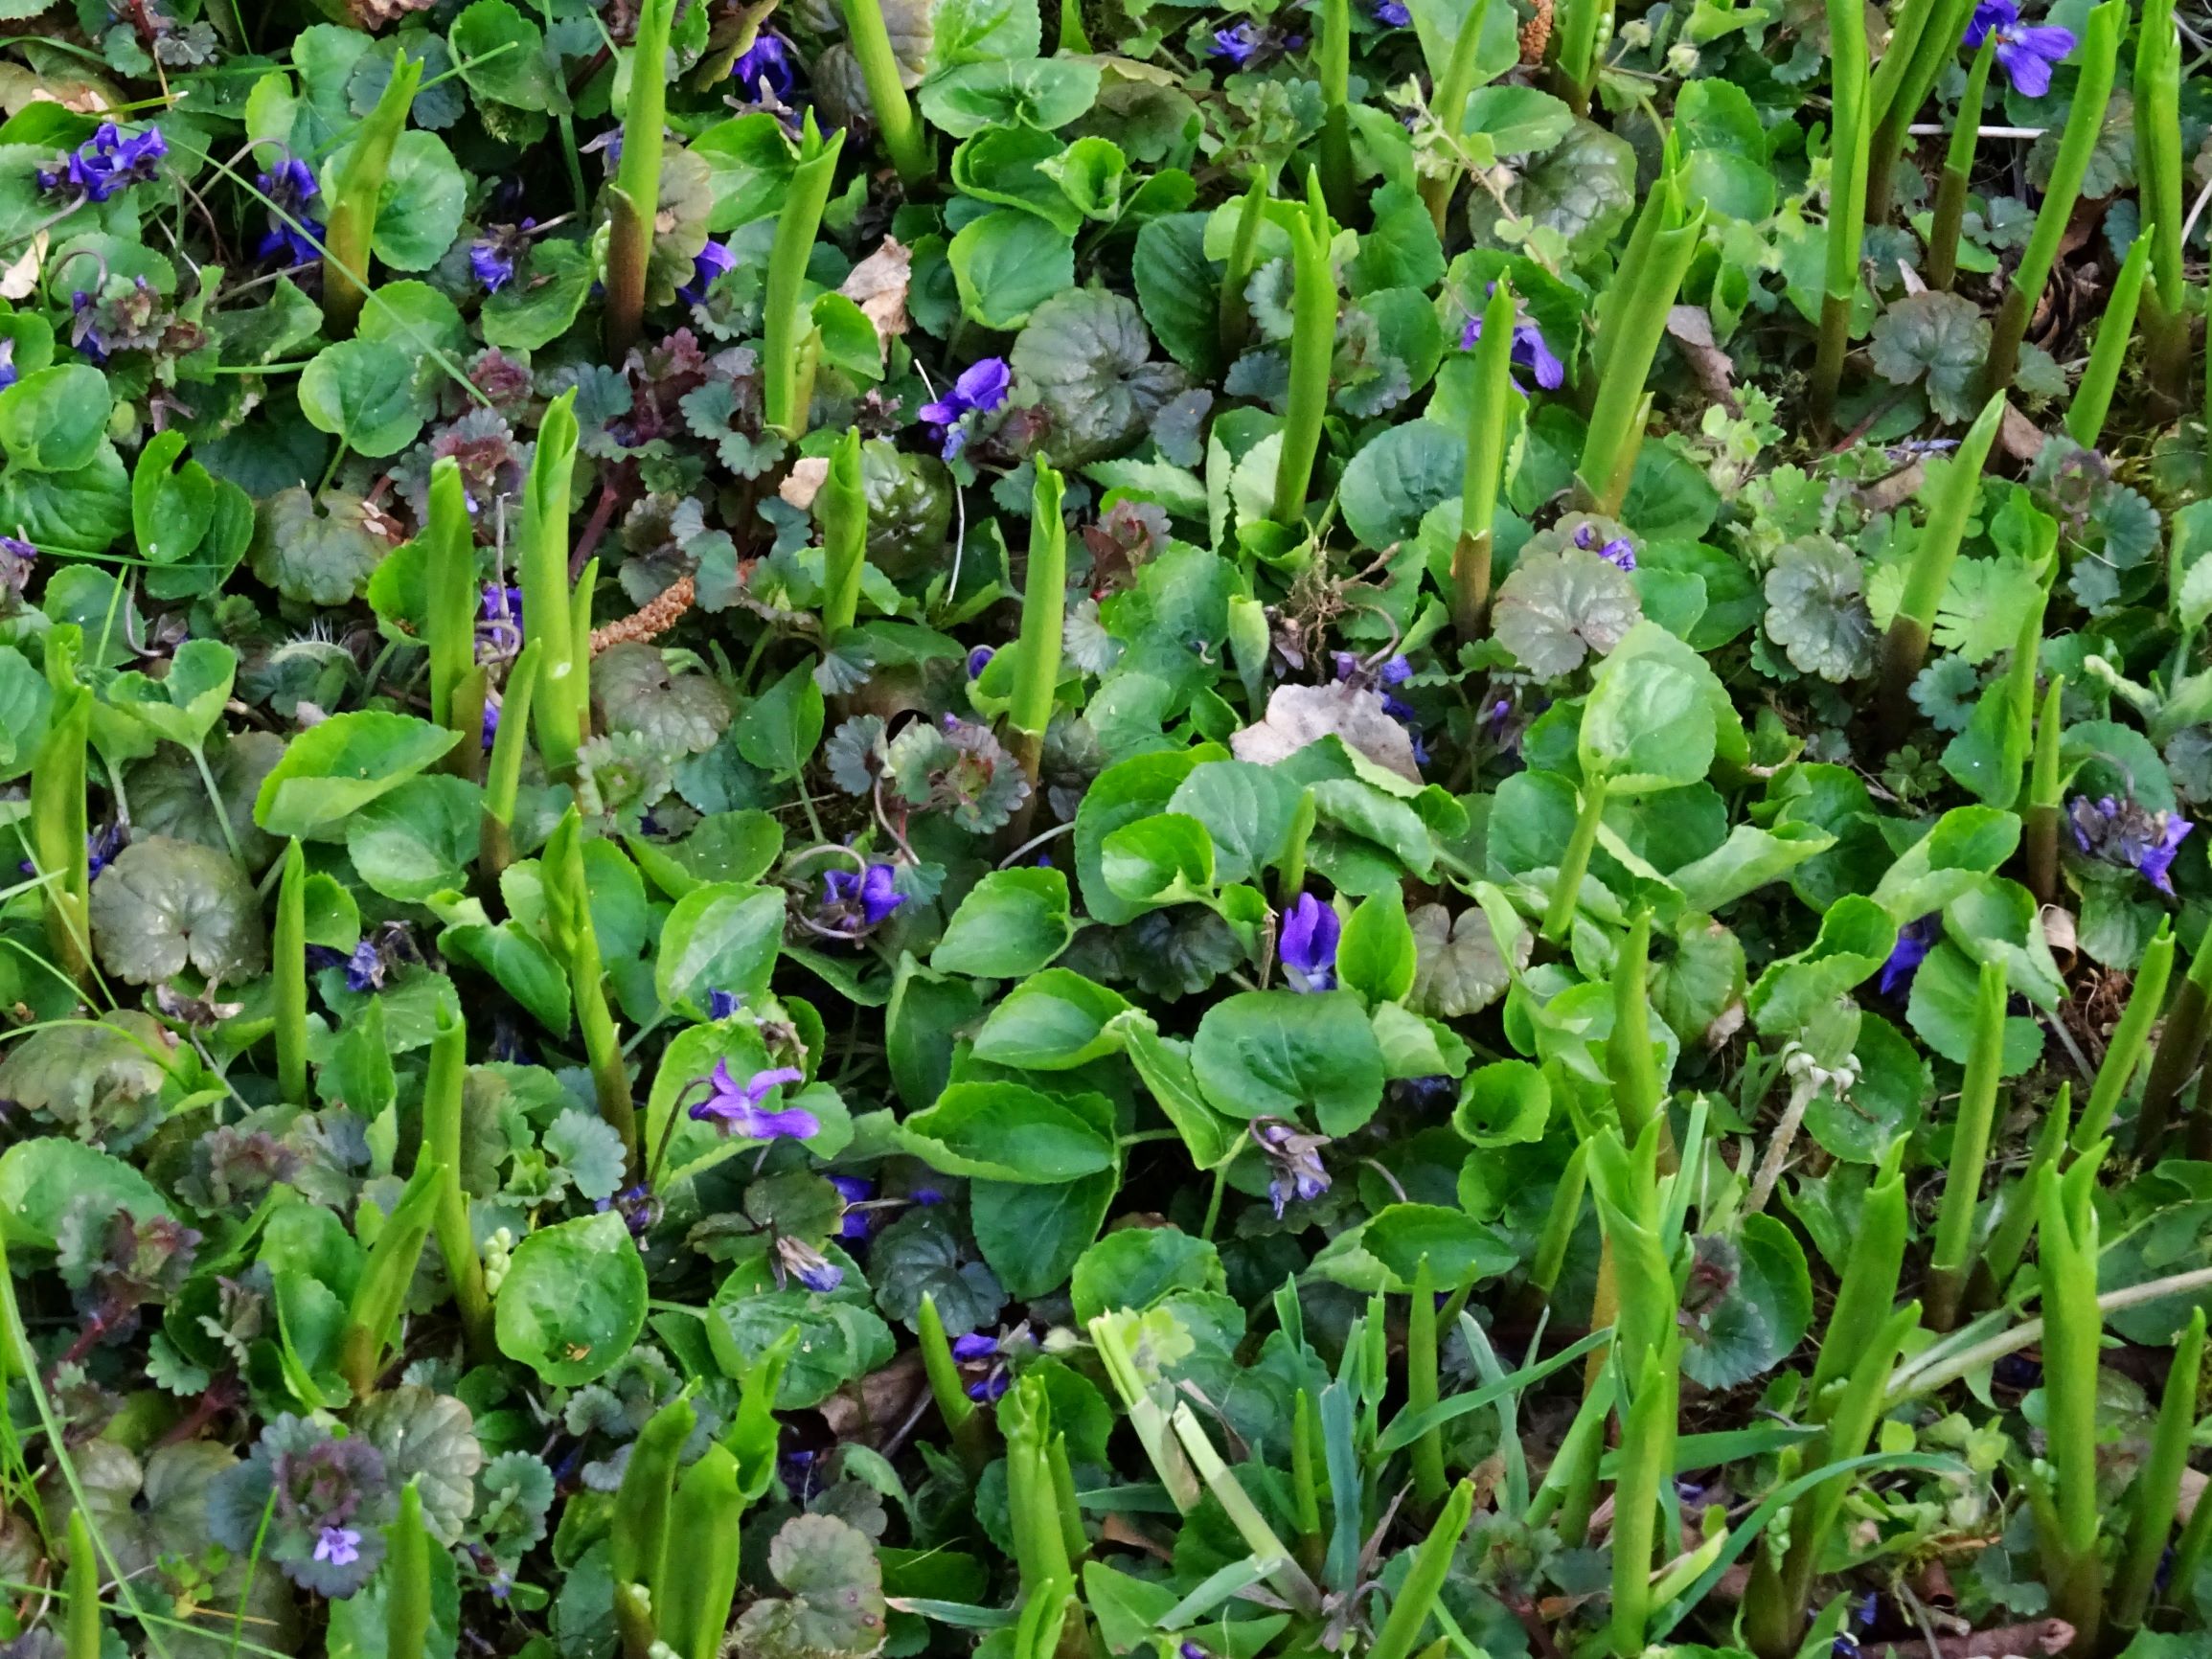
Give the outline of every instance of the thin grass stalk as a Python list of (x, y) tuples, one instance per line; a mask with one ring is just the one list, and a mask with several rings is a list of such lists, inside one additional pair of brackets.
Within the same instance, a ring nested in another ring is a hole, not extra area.
[(93, 981), (89, 943), (89, 865), (86, 753), (89, 740), (92, 693), (78, 678), (77, 668), (82, 648), (81, 627), (70, 623), (51, 628), (45, 644), (45, 668), (53, 695), (46, 733), (34, 761), (30, 786), (31, 846), (43, 885), (44, 924), (48, 946), (57, 966), (82, 987)]
[(2140, 236), (2152, 248), (2144, 333), (2146, 364), (2153, 388), (2169, 407), (2178, 410), (2185, 400), (2189, 367), (2189, 324), (2186, 310), (2181, 230), (2184, 212), (2184, 170), (2179, 148), (2181, 55), (2173, 0), (2145, 0), (2138, 26), (2132, 82), (2138, 212), (2149, 226)]
[(2045, 1429), (2049, 1462), (2058, 1475), (2052, 1515), (2039, 1528), (2044, 1559), (2056, 1566), (2050, 1580), (2052, 1611), (2075, 1627), (2074, 1652), (2093, 1652), (2098, 1648), (2103, 1607), (2103, 1565), (2098, 1547), (2100, 1513), (2097, 1492), (2097, 1401), (2103, 1317), (2097, 1302), (2098, 1223), (2093, 1205), (2094, 1180), (2104, 1153), (2100, 1146), (2062, 1176), (2044, 1177), (2039, 1240), (2042, 1284)]
[(1945, 67), (1954, 60), (1975, 0), (1932, 0), (1923, 25), (1907, 51), (1894, 38), (1872, 83), (1869, 115), (1873, 129), (1866, 177), (1864, 223), (1881, 225), (1889, 217), (1897, 170), (1905, 146), (1912, 118), (1925, 105)]
[(1291, 1481), (1293, 1523), (1296, 1529), (1298, 1559), (1310, 1576), (1319, 1576), (1325, 1559), (1326, 1538), (1322, 1529), (1321, 1508), (1323, 1457), (1319, 1425), (1311, 1395), (1302, 1387), (1295, 1394), (1291, 1442)]
[[(1475, 0), (1452, 45), (1451, 54), (1442, 73), (1436, 76), (1430, 110), (1447, 133), (1456, 141), (1463, 127), (1467, 102), (1474, 87), (1480, 48), (1491, 0)], [(1420, 192), (1441, 237), (1446, 228), (1450, 204), (1461, 179), (1458, 168), (1420, 179)]]
[(2060, 754), (2065, 676), (2056, 674), (2048, 685), (2036, 729), (2030, 766), (2027, 797), (2022, 816), (2022, 855), (2026, 884), (2040, 905), (2054, 903), (2058, 893), (2059, 833), (2062, 807)]
[(1894, 744), (1909, 730), (1913, 710), (1909, 691), (1924, 663), (1936, 613), (1947, 588), (1953, 562), (1979, 496), (1982, 470), (2001, 421), (2005, 402), (1999, 394), (1990, 398), (1932, 486), (1924, 487), (1928, 513), (1908, 563), (1904, 587), (1884, 641), (1879, 697), (1886, 740)]
[(2004, 392), (2013, 382), (2019, 349), (2036, 304), (2040, 301), (2079, 197), (2091, 155), (2101, 135), (2113, 84), (2120, 34), (2127, 14), (2126, 0), (2109, 0), (2089, 11), (2084, 32), (2079, 73), (2064, 129), (2026, 250), (2013, 275), (1993, 328), (1993, 336), (1981, 381), (1983, 395)]
[(809, 408), (798, 397), (803, 336), (811, 332), (810, 321), (803, 321), (800, 300), (807, 268), (828, 200), (847, 129), (841, 127), (824, 142), (810, 105), (805, 117), (798, 163), (788, 182), (772, 242), (764, 288), (761, 363), (764, 426), (794, 442), (807, 430)]
[(631, 1180), (642, 1174), (637, 1118), (620, 1036), (606, 997), (604, 967), (582, 855), (582, 819), (572, 806), (549, 839), (542, 861), (544, 890), (553, 932), (563, 943), (580, 1034), (583, 1044), (600, 1114), (622, 1140)]
[(2071, 1082), (2063, 1083), (2046, 1111), (2025, 1166), (2003, 1190), (1973, 1292), (1976, 1307), (1992, 1306), (2000, 1300), (2023, 1258), (2038, 1219), (2041, 1179), (2046, 1168), (2055, 1173), (2066, 1150), (2071, 1114)]
[(2130, 249), (2106, 302), (2088, 362), (2076, 385), (2065, 419), (2067, 433), (2086, 449), (2095, 449), (2098, 444), (2134, 330), (2139, 302), (2158, 232), (2155, 224), (2144, 231)]
[(1555, 944), (1564, 941), (1577, 912), (1581, 889), (1607, 801), (1607, 784), (1603, 774), (1585, 778), (1578, 793), (1578, 817), (1562, 858), (1541, 928), (1542, 938)]
[(1973, 1247), (1973, 1225), (2002, 1068), (2002, 1050), (2007, 987), (2005, 970), (2001, 963), (1984, 963), (1981, 966), (1971, 1042), (1953, 1133), (1952, 1148), (1931, 1253), (1927, 1290), (1929, 1327), (1946, 1332), (1955, 1324), (1974, 1258)]
[(610, 221), (605, 271), (603, 338), (606, 358), (619, 365), (639, 337), (654, 239), (665, 143), (668, 48), (675, 0), (642, 0), (633, 35), (620, 161), (609, 194)]
[(1947, 159), (1934, 200), (1927, 249), (1927, 281), (1929, 287), (1948, 292), (1955, 282), (1957, 254), (1980, 131), (1987, 86), (1996, 44), (1995, 31), (1991, 31), (1973, 60), (1947, 151)]
[(1869, 161), (1869, 65), (1863, 0), (1829, 0), (1827, 14), (1831, 46), (1832, 120), (1830, 179), (1821, 323), (1810, 396), (1810, 412), (1817, 430), (1829, 429), (1850, 335), (1854, 301), (1859, 287), (1866, 207), (1866, 183)]
[[(912, 107), (878, 0), (842, 0), (850, 47), (862, 72), (871, 109), (886, 151), (903, 186), (910, 194), (929, 183), (935, 170), (926, 135)], [(1085, 53), (1087, 45), (1069, 44), (1066, 20), (1073, 15), (1080, 38), (1080, 12), (1073, 0), (1062, 0), (1062, 49)]]
[(444, 1168), (433, 1231), (453, 1290), (469, 1353), (487, 1362), (495, 1352), (491, 1307), (481, 1259), (473, 1235), (467, 1197), (462, 1183), (462, 1125), (467, 1067), (467, 1022), (457, 1011), (441, 1007), (436, 1016), (423, 1096), (422, 1156), (435, 1160)]
[(99, 1593), (101, 1572), (95, 1544), (83, 1505), (72, 1507), (66, 1528), (69, 1555), (64, 1584), (66, 1606), (65, 1659), (101, 1659), (103, 1635)]
[(1357, 216), (1357, 203), (1349, 110), (1351, 31), (1349, 0), (1319, 0), (1315, 70), (1323, 101), (1323, 124), (1318, 137), (1319, 175), (1331, 215), (1340, 223), (1351, 223)]
[[(1434, 1283), (1426, 1254), (1418, 1262), (1412, 1286), (1406, 1349), (1407, 1410), (1417, 1412), (1433, 1407), (1438, 1401), (1437, 1319)], [(1444, 1460), (1442, 1429), (1440, 1424), (1424, 1433), (1410, 1450), (1417, 1500), (1425, 1508), (1441, 1502), (1448, 1488)]]
[(2071, 1136), (2072, 1152), (2079, 1157), (2106, 1138), (2125, 1093), (2149, 1046), (2151, 1032), (2163, 1011), (2177, 945), (2168, 921), (2162, 919), (2155, 934), (2146, 947), (2132, 980), (2128, 1002), (2098, 1070), (2087, 1106)]
[(287, 1103), (308, 1105), (308, 993), (305, 914), (306, 864), (301, 845), (295, 838), (287, 843), (280, 880), (276, 917), (271, 938), (271, 974), (274, 1007), (274, 1040), (277, 1056), (280, 1097)]
[(2129, 1528), (2107, 1602), (2107, 1616), (2117, 1647), (2144, 1623), (2159, 1565), (2173, 1529), (2195, 1426), (2206, 1332), (2206, 1310), (2198, 1305), (2177, 1344), (2167, 1375), (2150, 1454), (2137, 1473), (2131, 1494)]
[(1587, 1143), (1577, 1143), (1560, 1178), (1529, 1267), (1530, 1284), (1541, 1303), (1548, 1304), (1581, 1215), (1587, 1183)]
[[(526, 644), (538, 646), (537, 676), (532, 703), (532, 722), (547, 774), (560, 780), (572, 779), (583, 728), (587, 665), (577, 660), (569, 558), (569, 501), (579, 435), (572, 388), (551, 403), (542, 421), (525, 491), (518, 560)], [(503, 710), (502, 730), (515, 718), (511, 705)]]
[(1639, 909), (1630, 919), (1627, 934), (1617, 953), (1611, 977), (1613, 1021), (1607, 1044), (1605, 1063), (1624, 1138), (1633, 1144), (1660, 1120), (1664, 1095), (1653, 1051), (1648, 980), (1651, 918), (1649, 910)]
[(1471, 1517), (1474, 1494), (1471, 1482), (1463, 1481), (1453, 1489), (1433, 1528), (1413, 1553), (1412, 1565), (1365, 1659), (1407, 1659), (1442, 1591), (1458, 1544)]
[(422, 77), (423, 61), (400, 51), (379, 100), (355, 130), (335, 182), (323, 246), (323, 305), (326, 331), (334, 339), (352, 335), (367, 295), (374, 232), (394, 149), (406, 125), (408, 112)]
[(1499, 277), (1484, 307), (1481, 335), (1474, 349), (1474, 409), (1469, 424), (1463, 480), (1461, 531), (1454, 548), (1451, 572), (1455, 626), (1464, 642), (1479, 638), (1487, 623), (1492, 588), (1494, 527), (1515, 396), (1511, 374), (1511, 353), (1517, 304), (1504, 277)]
[(1294, 528), (1302, 523), (1327, 409), (1339, 304), (1329, 253), (1330, 228), (1316, 174), (1310, 172), (1308, 215), (1292, 220), (1293, 318), (1288, 392), (1270, 514), (1275, 523)]
[(386, 1659), (426, 1659), (432, 1622), (432, 1597), (430, 1572), (430, 1540), (422, 1516), (419, 1482), (411, 1478), (400, 1491), (398, 1516), (389, 1529), (387, 1578), (385, 1646)]
[(479, 602), (474, 538), (458, 463), (444, 456), (433, 465), (428, 498), (428, 512), (422, 537), (426, 596), (424, 635), (428, 657), (430, 708), (432, 722), (461, 735), (463, 740), (447, 756), (447, 769), (460, 770), (468, 756), (481, 757), (481, 698), (475, 727), (459, 724), (464, 683), (475, 669), (475, 625)]
[(972, 1474), (978, 1474), (990, 1460), (987, 1425), (965, 1390), (934, 1297), (924, 1292), (918, 1312), (918, 1343), (932, 1398), (962, 1462)]
[(533, 641), (527, 644), (508, 673), (502, 700), (501, 716), (487, 761), (483, 807), (483, 830), (479, 865), (486, 878), (493, 881), (513, 860), (513, 824), (517, 806), (523, 751), (527, 747), (539, 666), (543, 658), (543, 641)]
[(832, 451), (818, 501), (823, 534), (825, 587), (821, 625), (823, 649), (827, 652), (838, 636), (855, 625), (862, 584), (868, 529), (868, 504), (861, 473), (859, 430), (848, 430)]
[(1254, 268), (1272, 182), (1269, 169), (1257, 167), (1241, 205), (1230, 250), (1226, 259), (1218, 300), (1218, 322), (1220, 356), (1224, 362), (1233, 361), (1249, 344), (1251, 322), (1247, 289)]
[(1632, 445), (1641, 442), (1643, 414), (1650, 408), (1645, 386), (1671, 310), (1702, 234), (1703, 207), (1684, 216), (1677, 182), (1670, 176), (1656, 188), (1668, 194), (1667, 220), (1653, 236), (1650, 258), (1640, 269), (1618, 272), (1613, 280), (1630, 284), (1618, 309), (1607, 319), (1618, 330), (1615, 342), (1608, 351), (1578, 470), (1581, 493), (1593, 510), (1607, 516), (1617, 515), (1632, 466)]

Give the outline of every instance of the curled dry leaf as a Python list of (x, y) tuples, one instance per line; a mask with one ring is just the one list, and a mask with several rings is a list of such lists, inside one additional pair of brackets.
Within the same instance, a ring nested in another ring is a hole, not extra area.
[(1321, 686), (1284, 685), (1270, 695), (1265, 719), (1235, 734), (1231, 745), (1237, 759), (1264, 765), (1283, 760), (1324, 737), (1334, 735), (1370, 760), (1417, 784), (1423, 781), (1406, 730), (1385, 711), (1380, 694), (1346, 684)]

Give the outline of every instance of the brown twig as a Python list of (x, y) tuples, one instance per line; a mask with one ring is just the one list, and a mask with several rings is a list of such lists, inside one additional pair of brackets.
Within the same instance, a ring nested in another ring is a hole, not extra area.
[[(2012, 1655), (2035, 1656), (2057, 1655), (2073, 1643), (2074, 1629), (2067, 1622), (2054, 1618), (1955, 1636), (1935, 1638), (1932, 1645), (1936, 1659), (2003, 1659)], [(1861, 1648), (1868, 1659), (1925, 1659), (1929, 1644), (1918, 1640), (1908, 1647), (1891, 1643)]]

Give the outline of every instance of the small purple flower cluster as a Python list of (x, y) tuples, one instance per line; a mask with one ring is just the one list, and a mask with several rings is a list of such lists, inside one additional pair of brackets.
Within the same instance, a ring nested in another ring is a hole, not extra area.
[(267, 260), (280, 256), (291, 266), (318, 261), (326, 226), (307, 214), (308, 205), (319, 196), (319, 187), (308, 166), (294, 157), (273, 170), (258, 174), (257, 185), (268, 201), (267, 229), (257, 249), (257, 259)]
[[(1564, 364), (1548, 347), (1539, 326), (1516, 303), (1516, 315), (1510, 356), (1512, 363), (1532, 373), (1540, 388), (1554, 391), (1563, 385)], [(1482, 338), (1482, 317), (1478, 314), (1470, 318), (1463, 329), (1460, 343), (1462, 351), (1472, 351)]]
[(1005, 403), (1011, 387), (1011, 369), (1004, 359), (993, 357), (979, 360), (961, 373), (946, 395), (922, 407), (918, 418), (937, 429), (943, 460), (953, 461), (963, 452), (971, 430), (970, 417), (992, 414)]
[(896, 891), (896, 871), (889, 863), (871, 863), (861, 871), (833, 870), (825, 876), (824, 921), (853, 932), (881, 924), (905, 902), (906, 896)]
[(1637, 565), (1632, 544), (1625, 537), (1616, 537), (1600, 542), (1595, 528), (1586, 522), (1577, 527), (1573, 538), (1575, 546), (1585, 551), (1593, 551), (1602, 558), (1624, 572), (1634, 573)]
[(2109, 863), (2134, 868), (2163, 895), (2174, 897), (2170, 872), (2181, 842), (2192, 832), (2193, 825), (2177, 812), (2147, 809), (2133, 801), (2106, 796), (2093, 800), (2082, 795), (2069, 804), (2069, 823), (2078, 848), (2084, 853)]
[(495, 293), (514, 279), (519, 262), (527, 251), (528, 234), (536, 227), (535, 218), (526, 217), (517, 224), (490, 226), (483, 237), (471, 244), (468, 257), (472, 274), (489, 293)]
[(707, 1079), (708, 1097), (688, 1108), (692, 1120), (713, 1123), (727, 1135), (763, 1142), (778, 1138), (810, 1139), (820, 1132), (820, 1123), (813, 1113), (800, 1106), (765, 1111), (762, 1103), (770, 1091), (780, 1085), (804, 1081), (804, 1074), (795, 1068), (782, 1067), (756, 1072), (741, 1084), (730, 1072), (727, 1060), (720, 1060)]
[(102, 203), (131, 184), (152, 180), (158, 173), (158, 164), (168, 153), (167, 138), (156, 128), (126, 136), (114, 122), (102, 123), (93, 136), (69, 154), (59, 170), (38, 170), (36, 176), (40, 189), (52, 194), (66, 191), (93, 203)]

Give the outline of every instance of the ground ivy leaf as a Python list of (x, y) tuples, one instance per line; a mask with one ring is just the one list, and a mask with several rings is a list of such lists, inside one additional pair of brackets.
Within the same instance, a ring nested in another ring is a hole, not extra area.
[(1858, 557), (1828, 537), (1811, 537), (1790, 543), (1781, 549), (1764, 582), (1767, 605), (1764, 624), (1768, 637), (1783, 648), (1794, 668), (1838, 683), (1869, 672), (1873, 665), (1875, 631), (1863, 591), (1863, 574)]
[(261, 974), (267, 966), (267, 941), (258, 899), (251, 883), (227, 855), (198, 844), (155, 836), (139, 840), (117, 856), (92, 885), (90, 913), (94, 942), (104, 969), (131, 984), (148, 984), (169, 980), (189, 966), (212, 981), (236, 985)]
[(1907, 385), (1925, 379), (1929, 403), (1946, 420), (1959, 421), (1973, 414), (1973, 387), (1991, 344), (1991, 325), (1972, 300), (1950, 292), (1931, 290), (1903, 298), (1891, 305), (1874, 324), (1869, 352), (1875, 370), (1893, 384)]
[(1536, 553), (1524, 558), (1501, 585), (1494, 610), (1494, 634), (1531, 672), (1544, 679), (1559, 678), (1579, 669), (1590, 653), (1608, 654), (1643, 616), (1637, 592), (1630, 576), (1594, 553), (1571, 546), (1559, 551)]

